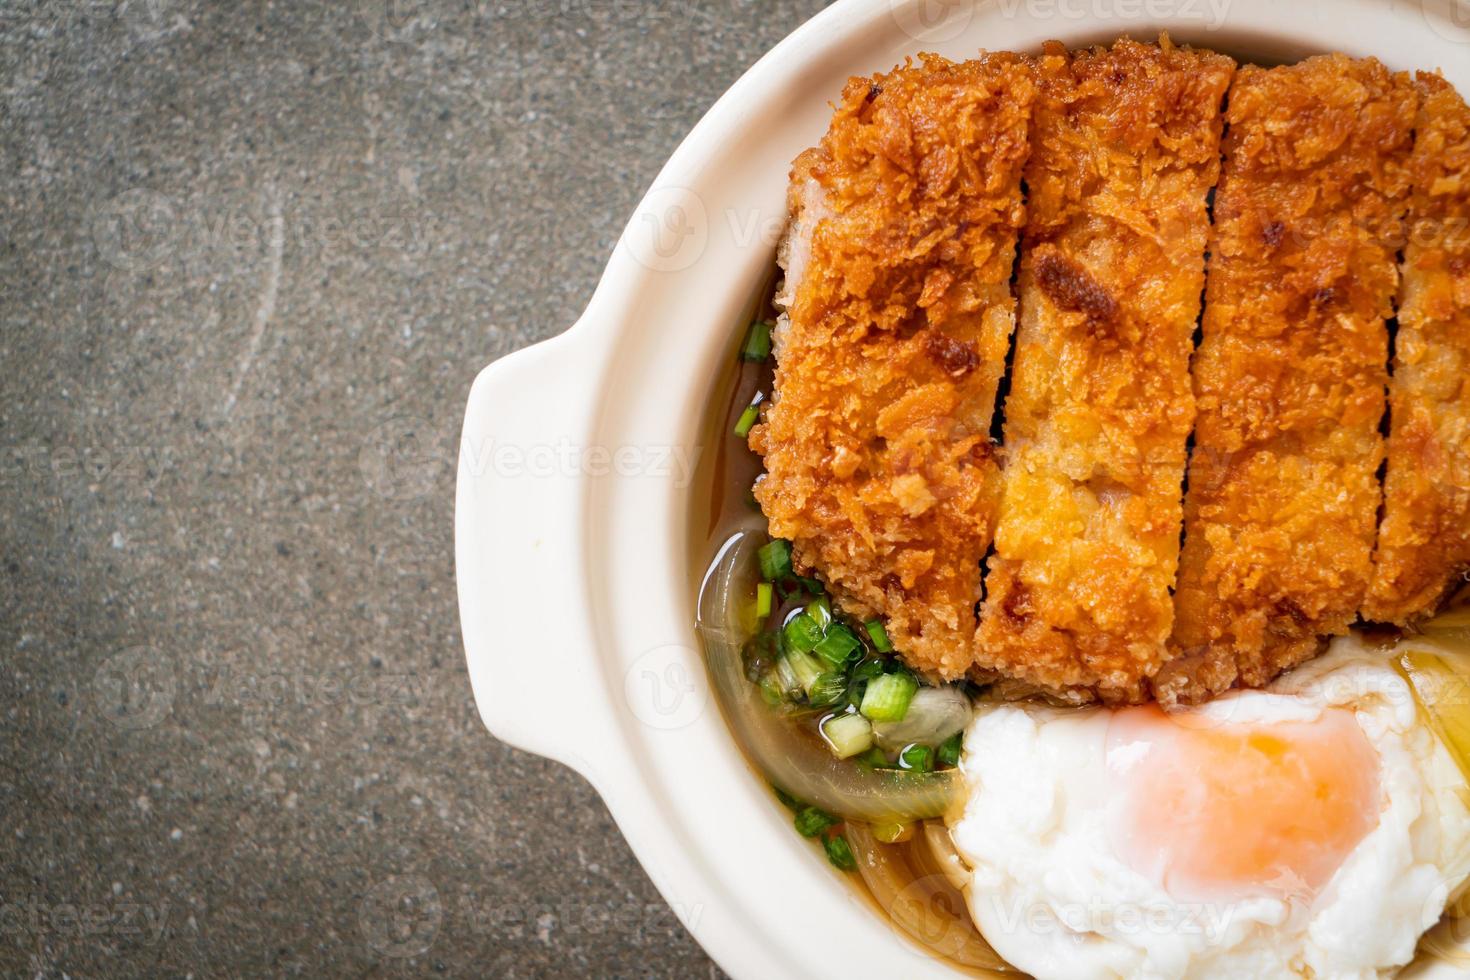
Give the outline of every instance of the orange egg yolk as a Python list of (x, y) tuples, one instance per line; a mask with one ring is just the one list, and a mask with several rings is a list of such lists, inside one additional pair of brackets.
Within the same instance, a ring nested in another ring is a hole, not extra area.
[(1108, 834), (1118, 856), (1181, 900), (1214, 900), (1259, 895), (1309, 900), (1327, 883), (1354, 848), (1377, 825), (1379, 809), (1379, 758), (1349, 710), (1326, 708), (1316, 720), (1212, 724), (1188, 713), (1172, 716), (1152, 705), (1121, 710), (1109, 722), (1106, 765), (1119, 783), (1119, 805), (1109, 816)]

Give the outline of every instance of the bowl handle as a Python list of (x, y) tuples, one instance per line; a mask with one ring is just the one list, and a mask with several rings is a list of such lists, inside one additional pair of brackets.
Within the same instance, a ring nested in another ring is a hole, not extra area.
[(592, 698), (591, 629), (587, 609), (582, 525), (588, 483), (585, 462), (598, 386), (597, 357), (583, 337), (574, 345), (565, 334), (506, 356), (483, 369), (472, 386), (461, 439), (455, 515), (456, 580), (468, 671), (478, 709), (491, 734), (512, 745), (586, 770), (585, 747), (596, 739), (576, 730), (600, 713)]

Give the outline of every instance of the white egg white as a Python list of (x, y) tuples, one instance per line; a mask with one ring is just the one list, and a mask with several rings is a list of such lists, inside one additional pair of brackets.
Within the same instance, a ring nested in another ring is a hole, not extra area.
[(1056, 709), (1033, 704), (998, 704), (981, 709), (966, 734), (962, 766), (970, 791), (963, 813), (950, 823), (955, 845), (974, 871), (968, 895), (973, 917), (988, 941), (1013, 965), (1044, 980), (1119, 978), (1267, 977), (1366, 978), (1389, 975), (1412, 960), (1420, 935), (1440, 918), (1449, 894), (1463, 880), (1470, 839), (1465, 779), (1424, 722), (1405, 681), (1392, 669), (1385, 654), (1349, 636), (1336, 641), (1328, 654), (1282, 678), (1267, 691), (1234, 692), (1196, 710), (1201, 724), (1313, 720), (1327, 707), (1349, 707), (1380, 761), (1378, 823), (1349, 853), (1326, 886), (1309, 900), (1258, 894), (1227, 895), (1207, 902), (1182, 900), (1122, 860), (1108, 841), (1107, 821), (1118, 805), (1120, 788), (1105, 762), (1110, 712), (1104, 709)]

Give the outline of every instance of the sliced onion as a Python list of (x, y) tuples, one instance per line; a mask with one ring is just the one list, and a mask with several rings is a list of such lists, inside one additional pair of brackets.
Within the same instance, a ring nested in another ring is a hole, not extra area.
[[(1464, 775), (1470, 782), (1470, 704), (1466, 703), (1465, 692), (1470, 685), (1470, 606), (1456, 605), (1423, 625), (1425, 636), (1401, 640), (1396, 649), (1395, 667), (1409, 682), (1415, 698), (1425, 717)], [(1430, 959), (1451, 965), (1464, 965), (1470, 945), (1470, 892), (1466, 891), (1466, 858), (1463, 854), (1445, 871), (1447, 880), (1456, 882), (1440, 922), (1421, 937), (1418, 949), (1420, 962)]]
[(756, 527), (736, 532), (723, 546), (714, 564), (706, 574), (699, 601), (698, 622), (713, 688), (729, 726), (755, 766), (769, 781), (793, 796), (820, 807), (840, 817), (874, 823), (891, 823), (942, 816), (962, 792), (962, 778), (958, 770), (924, 773), (903, 770), (873, 769), (836, 758), (817, 740), (801, 732), (766, 705), (743, 672), (742, 646), (750, 634), (740, 623), (741, 600), (752, 589), (756, 576), (754, 555), (764, 536)]
[(874, 899), (895, 924), (920, 945), (934, 954), (987, 976), (1001, 976), (1015, 972), (981, 937), (969, 918), (966, 901), (945, 875), (917, 870), (913, 861), (914, 845), (883, 845), (874, 838), (869, 828), (856, 824), (847, 824), (846, 833), (858, 865), (858, 870)]
[(968, 887), (972, 879), (972, 873), (955, 848), (949, 829), (942, 821), (936, 820), (924, 821), (922, 833), (924, 844), (924, 850), (933, 864), (949, 881), (954, 888), (962, 892)]
[(1470, 653), (1470, 605), (1460, 605), (1447, 609), (1420, 626), (1426, 635), (1446, 644), (1454, 646), (1462, 654)]
[(1428, 636), (1442, 642), (1446, 642), (1458, 648), (1462, 652), (1470, 653), (1470, 586), (1466, 586), (1448, 600), (1437, 615), (1421, 624), (1419, 628)]
[(1470, 628), (1470, 606), (1461, 606), (1461, 607), (1449, 609), (1426, 622), (1422, 627), (1427, 631), (1445, 631), (1459, 629)]
[(1400, 674), (1408, 681), (1415, 698), (1429, 724), (1468, 780), (1470, 780), (1470, 708), (1463, 694), (1470, 685), (1470, 644), (1439, 633), (1432, 638), (1414, 638), (1401, 641), (1396, 649), (1394, 664)]
[(922, 687), (914, 694), (904, 718), (900, 722), (875, 723), (873, 727), (876, 740), (881, 747), (890, 751), (896, 751), (915, 743), (937, 747), (951, 736), (963, 730), (974, 712), (969, 698), (959, 687), (942, 687)]

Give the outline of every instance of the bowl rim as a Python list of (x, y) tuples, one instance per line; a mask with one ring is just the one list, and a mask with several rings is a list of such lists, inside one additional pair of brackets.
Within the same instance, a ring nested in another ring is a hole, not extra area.
[[(739, 341), (737, 323), (769, 270), (784, 217), (787, 167), (797, 151), (819, 139), (845, 76), (883, 70), (921, 50), (962, 58), (982, 48), (1032, 50), (1049, 37), (1074, 45), (1169, 30), (1176, 40), (1277, 61), (1328, 49), (1377, 55), (1393, 68), (1441, 68), (1462, 91), (1470, 92), (1470, 16), (1457, 15), (1465, 0), (1337, 0), (1291, 5), (1272, 0), (838, 0), (773, 47), (722, 96), (675, 151), (630, 219), (584, 314), (569, 331), (486, 366), (472, 387), (462, 432), (456, 493), (456, 577), (468, 672), (483, 722), (501, 740), (570, 765), (593, 783), (660, 892), (695, 938), (732, 977), (798, 977), (847, 971), (947, 978), (956, 972), (903, 940), (793, 832), (785, 812), (750, 771), (711, 699), (693, 629), (689, 469), (702, 453), (708, 386)], [(811, 935), (841, 935), (840, 943), (811, 943)], [(554, 698), (542, 692), (554, 675)]]

